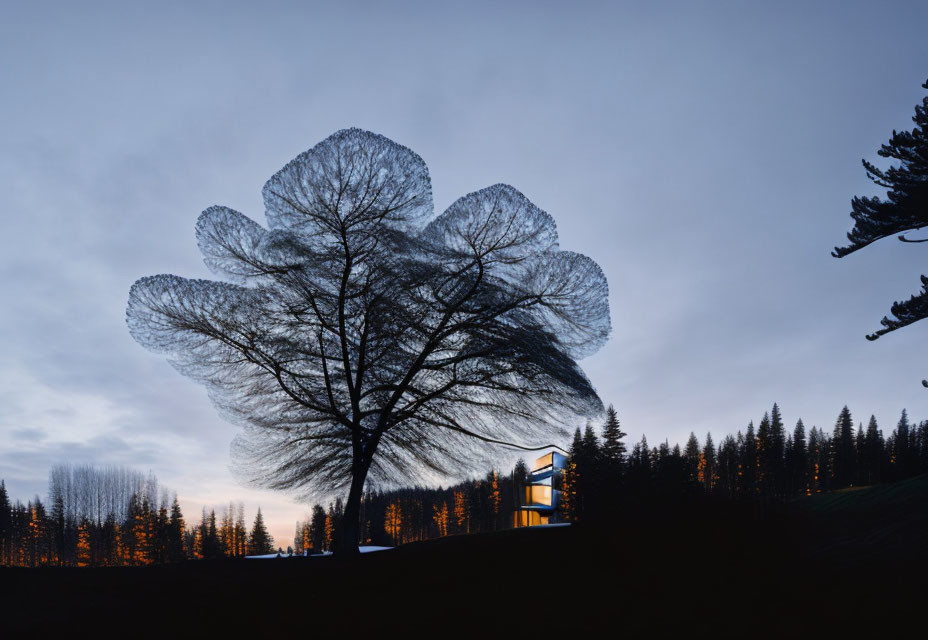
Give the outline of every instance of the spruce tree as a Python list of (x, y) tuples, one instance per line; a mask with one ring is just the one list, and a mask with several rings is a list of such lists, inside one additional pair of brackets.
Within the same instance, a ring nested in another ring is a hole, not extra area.
[(566, 516), (570, 521), (575, 522), (582, 520), (583, 514), (584, 497), (582, 483), (585, 477), (586, 465), (586, 460), (584, 443), (580, 428), (578, 426), (568, 451), (567, 464), (564, 474), (565, 506)]
[[(737, 487), (739, 468), (738, 444), (735, 438), (729, 434), (723, 440), (719, 449), (717, 466), (718, 470), (718, 483), (716, 487), (716, 493), (729, 500), (733, 500), (737, 494)], [(738, 437), (744, 438), (739, 431)]]
[(640, 497), (644, 495), (651, 486), (651, 479), (652, 471), (648, 445), (646, 438), (643, 434), (641, 441), (634, 444), (629, 462), (628, 477), (629, 493), (633, 496)]
[(883, 453), (883, 440), (875, 416), (871, 415), (865, 436), (864, 457), (862, 462), (863, 466), (863, 470), (861, 480), (867, 484), (872, 484), (880, 482)]
[(757, 437), (757, 460), (758, 474), (757, 481), (759, 493), (765, 499), (772, 498), (774, 482), (773, 470), (771, 462), (771, 425), (769, 413), (765, 412), (758, 426)]
[(259, 506), (257, 513), (249, 538), (248, 545), (248, 555), (265, 555), (273, 552), (273, 539), (267, 531), (261, 511)]
[(591, 423), (587, 422), (582, 440), (582, 448), (583, 454), (586, 458), (594, 463), (599, 461), (602, 452), (601, 452), (599, 440)]
[(219, 558), (224, 555), (221, 541), (218, 532), (215, 510), (210, 510), (203, 542), (203, 557), (211, 559)]
[(580, 459), (580, 478), (579, 489), (583, 497), (584, 518), (599, 517), (603, 514), (603, 456), (599, 440), (591, 423), (587, 422), (582, 441), (582, 455)]
[(854, 441), (852, 416), (846, 404), (839, 415), (834, 428), (831, 446), (831, 468), (830, 473), (832, 484), (831, 489), (847, 487), (853, 483), (856, 473), (856, 449)]
[(770, 417), (770, 434), (766, 465), (771, 476), (771, 486), (775, 495), (780, 498), (785, 494), (786, 478), (784, 458), (785, 454), (785, 431), (779, 407), (774, 402)]
[(686, 468), (686, 480), (692, 483), (696, 483), (698, 479), (698, 475), (700, 455), (700, 448), (698, 440), (693, 432), (691, 432), (684, 451), (684, 457)]
[(610, 404), (607, 410), (606, 419), (602, 429), (602, 454), (606, 461), (616, 470), (620, 472), (625, 462), (626, 452), (626, 445), (622, 440), (627, 434), (621, 430), (620, 423), (614, 407)]
[(700, 460), (700, 465), (702, 468), (702, 484), (707, 494), (711, 492), (715, 481), (716, 467), (716, 452), (712, 438), (711, 433), (707, 433), (706, 440)]
[(898, 423), (896, 428), (894, 441), (895, 445), (893, 456), (895, 468), (895, 479), (903, 479), (908, 477), (909, 468), (909, 454), (910, 426), (906, 409), (903, 409)]
[(858, 428), (855, 437), (855, 450), (856, 454), (855, 475), (854, 483), (858, 485), (868, 483), (863, 479), (864, 473), (866, 450), (866, 444), (865, 433), (863, 427), (862, 422), (858, 422)]
[(324, 508), (320, 505), (314, 504), (312, 510), (312, 516), (310, 526), (310, 535), (313, 553), (322, 553), (326, 548), (326, 533), (325, 529), (326, 521), (326, 513)]
[(817, 427), (813, 426), (809, 432), (806, 450), (806, 466), (804, 472), (805, 491), (808, 495), (822, 491), (825, 485), (824, 479), (826, 470), (826, 458), (823, 439), (821, 432)]
[(11, 506), (5, 485), (5, 481), (0, 480), (0, 566), (10, 566), (12, 557), (12, 519)]
[(803, 495), (807, 493), (808, 487), (807, 471), (808, 467), (808, 453), (806, 439), (805, 428), (801, 419), (798, 419), (792, 435), (792, 441), (791, 458), (788, 470), (790, 481), (789, 493), (792, 495)]
[(170, 562), (178, 562), (185, 559), (186, 555), (184, 540), (184, 535), (185, 527), (182, 513), (176, 495), (173, 498), (168, 526), (167, 543), (167, 560)]
[(749, 422), (745, 434), (743, 442), (741, 444), (741, 494), (743, 498), (753, 499), (757, 495), (758, 491), (757, 473), (758, 471), (758, 446), (754, 428), (753, 422)]

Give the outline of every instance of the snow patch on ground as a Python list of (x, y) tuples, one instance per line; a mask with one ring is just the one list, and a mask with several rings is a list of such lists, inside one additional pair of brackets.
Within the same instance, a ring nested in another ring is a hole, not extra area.
[[(295, 553), (292, 557), (291, 555), (274, 553), (271, 554), (246, 556), (246, 559), (270, 559), (296, 557), (303, 557)], [(380, 546), (375, 546), (371, 545), (369, 546), (360, 546), (358, 550), (362, 553), (368, 553), (392, 549), (394, 547)], [(332, 552), (327, 551), (321, 554), (315, 554), (318, 555), (332, 555)]]

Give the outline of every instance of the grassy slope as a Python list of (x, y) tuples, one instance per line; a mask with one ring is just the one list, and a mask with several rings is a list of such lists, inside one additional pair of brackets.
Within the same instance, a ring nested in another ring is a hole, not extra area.
[(915, 616), (925, 596), (928, 476), (901, 483), (813, 497), (795, 502), (788, 510), (759, 519), (724, 506), (676, 507), (637, 513), (609, 525), (510, 531), (447, 538), (411, 544), (344, 563), (332, 558), (250, 561), (193, 562), (170, 568), (0, 570), (0, 609), (47, 626), (129, 628), (134, 636), (161, 636), (163, 629), (211, 629), (232, 624), (236, 631), (287, 632), (313, 636), (330, 629), (351, 637), (389, 629), (429, 631), (431, 635), (453, 637), (461, 632), (496, 635), (502, 628), (528, 635), (538, 633), (537, 620), (548, 620), (543, 629), (591, 630), (606, 627), (638, 635), (672, 631), (695, 635), (710, 633), (773, 636), (836, 628), (886, 630), (887, 625)]
[(928, 551), (928, 474), (900, 482), (848, 489), (818, 495), (796, 501), (795, 508), (820, 534), (811, 540), (813, 553), (829, 556), (836, 562), (843, 561), (847, 564), (878, 564), (882, 562), (925, 562)]

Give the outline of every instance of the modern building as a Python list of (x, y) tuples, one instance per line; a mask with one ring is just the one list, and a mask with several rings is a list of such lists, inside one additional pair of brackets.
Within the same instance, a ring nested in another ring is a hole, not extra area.
[(559, 523), (559, 505), (563, 479), (563, 475), (567, 460), (565, 456), (556, 452), (552, 452), (538, 458), (531, 469), (528, 482), (525, 486), (522, 498), (522, 505), (514, 511), (514, 527), (523, 527)]

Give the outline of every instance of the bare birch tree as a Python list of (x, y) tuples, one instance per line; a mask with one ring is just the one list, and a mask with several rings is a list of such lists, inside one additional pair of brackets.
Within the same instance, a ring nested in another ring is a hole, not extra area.
[(130, 290), (127, 318), (130, 334), (147, 349), (168, 354), (178, 371), (205, 385), (220, 414), (243, 428), (232, 449), (259, 485), (311, 495), (348, 491), (338, 549), (345, 554), (357, 553), (360, 502), (366, 481), (383, 486), (458, 477), (499, 458), (507, 448), (542, 449), (557, 437), (567, 438), (566, 426), (579, 415), (597, 414), (603, 406), (576, 360), (597, 351), (610, 334), (607, 283), (600, 267), (588, 257), (559, 249), (555, 221), (511, 186), (498, 184), (462, 197), (439, 216), (433, 216), (430, 177), (421, 157), (381, 135), (351, 128), (339, 131), (289, 163), (268, 181), (263, 190), (268, 229), (234, 210), (216, 206), (203, 211), (195, 230), (206, 264), (224, 281), (192, 280), (168, 274), (139, 279)]

